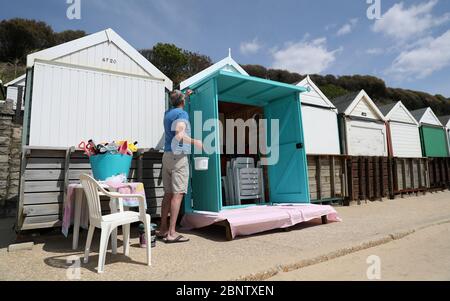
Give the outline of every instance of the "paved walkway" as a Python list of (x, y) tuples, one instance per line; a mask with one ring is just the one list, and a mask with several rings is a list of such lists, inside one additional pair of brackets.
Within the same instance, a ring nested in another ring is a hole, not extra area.
[(271, 281), (328, 281), (332, 280), (355, 281), (381, 280), (386, 281), (450, 281), (450, 222), (438, 225), (427, 227), (399, 240), (354, 253), (325, 262), (286, 273), (282, 272), (269, 279)]
[[(97, 244), (93, 247), (93, 252), (88, 265), (81, 264), (80, 275), (82, 280), (219, 280), (250, 279), (265, 280), (275, 276), (282, 276), (284, 271), (292, 271), (323, 262), (372, 247), (382, 245), (412, 234), (416, 231), (426, 231), (430, 226), (450, 222), (450, 192), (440, 192), (424, 196), (370, 203), (359, 206), (336, 208), (345, 222), (320, 225), (320, 221), (301, 225), (289, 232), (276, 231), (226, 242), (222, 228), (215, 228), (187, 233), (191, 240), (189, 244), (175, 245), (166, 245), (159, 243), (153, 254), (153, 266), (149, 268), (145, 266), (145, 250), (137, 248), (137, 236), (133, 236), (130, 257), (107, 255), (106, 273), (102, 275), (96, 274)], [(68, 269), (67, 258), (71, 256), (82, 256), (82, 249), (76, 252), (70, 250), (71, 240), (58, 235), (40, 237), (32, 251), (23, 251), (8, 253), (4, 243), (0, 243), (0, 280), (67, 280), (73, 273)], [(99, 241), (99, 233), (96, 233), (95, 242)], [(339, 271), (334, 274), (330, 270), (330, 275), (339, 276)], [(85, 239), (83, 234), (81, 242)]]

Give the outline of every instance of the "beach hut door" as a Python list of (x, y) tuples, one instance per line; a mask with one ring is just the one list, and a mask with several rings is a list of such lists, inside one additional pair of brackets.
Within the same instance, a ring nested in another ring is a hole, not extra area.
[[(268, 164), (270, 195), (270, 199), (272, 203), (309, 203), (306, 173), (306, 158), (303, 138), (300, 108), (299, 97), (290, 96), (273, 102), (266, 106), (265, 111), (268, 120), (268, 145), (272, 149), (269, 158)], [(279, 125), (277, 130), (275, 120), (278, 120)], [(278, 140), (273, 138), (277, 135), (278, 131)]]
[[(191, 100), (188, 105), (191, 123), (192, 134), (195, 139), (199, 139), (205, 142), (205, 146), (209, 148), (201, 153), (193, 153), (192, 157), (191, 194), (193, 210), (200, 211), (219, 212), (221, 208), (222, 193), (221, 188), (220, 153), (220, 147), (218, 121), (218, 101), (216, 80), (215, 82), (214, 78), (195, 90), (195, 94), (191, 96)], [(196, 157), (209, 157), (208, 170), (194, 170), (195, 162), (194, 161)]]

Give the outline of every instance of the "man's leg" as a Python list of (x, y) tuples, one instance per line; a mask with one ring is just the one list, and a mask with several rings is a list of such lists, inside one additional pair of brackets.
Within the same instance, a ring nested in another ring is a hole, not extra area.
[(160, 230), (158, 235), (161, 236), (165, 236), (168, 232), (169, 228), (168, 223), (168, 219), (169, 213), (171, 209), (171, 201), (173, 197), (173, 193), (165, 193), (162, 203), (161, 222)]
[(170, 214), (171, 216), (169, 230), (167, 238), (168, 240), (172, 240), (177, 239), (178, 235), (176, 231), (177, 218), (179, 214), (180, 209), (184, 196), (184, 194), (173, 194), (172, 200), (171, 201)]
[(164, 189), (164, 197), (162, 202), (161, 223), (160, 229), (158, 235), (157, 233), (158, 237), (163, 237), (167, 235), (169, 229), (168, 220), (168, 216), (170, 211), (171, 205), (171, 201), (173, 197), (172, 188), (172, 175), (173, 161), (170, 154), (165, 153), (163, 157), (162, 172), (162, 177)]

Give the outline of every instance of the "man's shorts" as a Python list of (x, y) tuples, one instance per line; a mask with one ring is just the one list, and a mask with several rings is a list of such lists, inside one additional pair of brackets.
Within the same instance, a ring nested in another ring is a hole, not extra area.
[(176, 155), (172, 153), (164, 153), (163, 160), (162, 174), (164, 190), (165, 193), (180, 194), (186, 194), (188, 190), (189, 178), (190, 173), (188, 156), (184, 154)]

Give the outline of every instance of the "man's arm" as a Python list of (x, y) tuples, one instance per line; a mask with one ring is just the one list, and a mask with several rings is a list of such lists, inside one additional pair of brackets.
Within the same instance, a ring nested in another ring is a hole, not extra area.
[(183, 141), (184, 144), (188, 144), (193, 145), (199, 149), (203, 149), (203, 143), (199, 140), (193, 139), (186, 134), (186, 123), (181, 121), (178, 121), (176, 127), (176, 132), (175, 139), (180, 142)]

